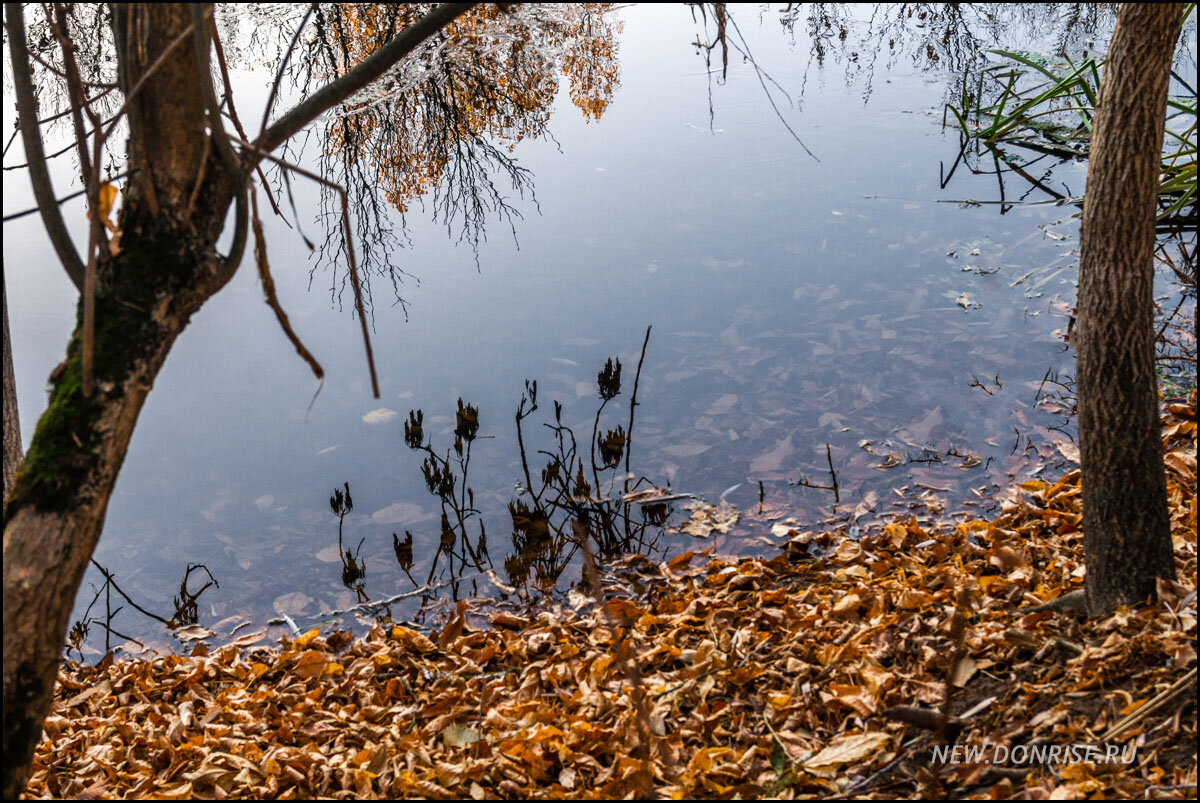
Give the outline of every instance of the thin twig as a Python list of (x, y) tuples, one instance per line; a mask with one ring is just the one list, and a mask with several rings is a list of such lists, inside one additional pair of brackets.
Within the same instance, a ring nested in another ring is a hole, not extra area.
[(268, 264), (265, 238), (258, 212), (256, 193), (253, 188), (249, 190), (252, 212), (252, 224), (255, 241), (255, 258), (266, 302), (273, 311), (282, 329), (300, 356), (309, 366), (318, 380), (323, 382), (324, 369), (301, 341), (291, 325), (287, 315), (280, 305)]
[[(3, 216), (3, 222), (6, 223), (29, 215), (39, 211), (39, 207), (36, 206)], [(74, 192), (57, 199), (55, 203), (60, 206), (69, 201), (84, 195), (88, 192), (86, 188)], [(115, 181), (130, 175), (130, 171), (126, 171), (108, 177), (109, 182)]]
[[(208, 22), (209, 30), (214, 50), (216, 54), (225, 92), (225, 98), (229, 111), (229, 116), (242, 140), (249, 140), (237, 114), (233, 98), (233, 93), (223, 46), (221, 42), (214, 17), (208, 16)], [(255, 170), (261, 182), (262, 186), (276, 216), (282, 217), (282, 214), (271, 190), (268, 182), (260, 166), (256, 165)], [(202, 182), (198, 176), (197, 189)], [(201, 175), (204, 167), (202, 162)]]
[(316, 4), (311, 4), (297, 27), (284, 57), (279, 66), (268, 97), (260, 127), (260, 138), (266, 130), (282, 80), (285, 71), (299, 38), (309, 19), (316, 9)]
[(265, 158), (291, 171), (329, 187), (338, 193), (342, 202), (342, 215), (347, 247), (347, 251), (352, 284), (355, 294), (356, 307), (360, 321), (374, 396), (377, 400), (380, 396), (376, 371), (366, 318), (352, 237), (353, 233), (350, 223), (348, 198), (345, 189), (331, 181), (263, 151), (251, 143), (242, 142), (242, 144), (260, 157)]
[(1187, 689), (1194, 688), (1197, 672), (1195, 667), (1169, 687), (1120, 721), (1101, 736), (1100, 742), (1106, 742), (1111, 740), (1152, 713), (1166, 703)]
[(143, 608), (125, 593), (116, 582), (111, 572), (110, 572), (93, 559), (89, 562), (99, 570), (111, 586), (131, 605), (137, 610), (143, 614), (161, 623), (170, 627), (170, 621)]

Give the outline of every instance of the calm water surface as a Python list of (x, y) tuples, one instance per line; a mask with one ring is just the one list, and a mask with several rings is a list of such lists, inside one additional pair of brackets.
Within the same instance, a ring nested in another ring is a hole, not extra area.
[[(328, 373), (310, 410), (315, 383), (264, 305), (252, 262), (200, 312), (177, 344), (147, 403), (109, 509), (96, 558), (139, 605), (169, 617), (186, 565), (202, 562), (220, 582), (197, 600), (198, 619), (224, 637), (245, 618), (257, 628), (284, 612), (304, 628), (316, 613), (358, 601), (343, 580), (330, 492), (349, 482), (355, 506), (343, 521), (345, 545), (361, 559), (363, 593), (377, 600), (461, 573), (471, 578), (440, 596), (499, 596), (488, 577), (441, 552), (441, 506), (424, 485), (420, 455), (404, 445), (403, 423), (411, 407), (423, 410), (425, 436), (442, 455), (451, 447), (458, 398), (479, 408), (479, 437), (472, 445), (469, 479), (495, 577), (526, 595), (537, 583), (514, 572), (510, 502), (524, 483), (513, 420), (527, 380), (537, 380), (540, 407), (524, 427), (534, 477), (551, 442), (552, 399), (585, 448), (598, 404), (597, 373), (613, 355), (624, 364), (622, 393), (606, 407), (601, 431), (623, 424), (646, 326), (653, 326), (640, 377), (631, 469), (660, 486), (753, 512), (762, 486), (768, 513), (797, 516), (811, 529), (862, 526), (921, 497), (984, 516), (989, 495), (1016, 471), (1061, 471), (1061, 454), (1027, 444), (1071, 439), (1073, 425), (1051, 405), (1035, 406), (1046, 377), (1068, 378), (1074, 362), (1060, 335), (1074, 291), (1077, 226), (1071, 206), (964, 206), (954, 200), (998, 198), (996, 178), (959, 169), (944, 189), (940, 180), (958, 155), (958, 135), (940, 128), (949, 70), (922, 71), (909, 57), (879, 58), (873, 77), (849, 61), (813, 66), (803, 24), (789, 36), (772, 12), (738, 16), (756, 60), (800, 107), (772, 88), (779, 111), (819, 161), (806, 154), (776, 116), (752, 67), (731, 53), (728, 81), (711, 83), (693, 42), (699, 29), (685, 8), (637, 7), (620, 11), (619, 85), (600, 120), (584, 119), (561, 87), (550, 125), (555, 138), (522, 142), (512, 154), (535, 175), (537, 204), (517, 201), (516, 240), (505, 225), (491, 226), (476, 258), (416, 205), (406, 216), (412, 244), (396, 260), (411, 277), (399, 289), (408, 307), (391, 306), (390, 284), (376, 277), (373, 339), (383, 398), (373, 400), (353, 306), (330, 301), (334, 275), (318, 270), (298, 234), (273, 217), (266, 219), (274, 276), (294, 325)], [(72, 324), (73, 295), (32, 217), (6, 229), (4, 258), (25, 442), (45, 404), (44, 377), (60, 358)], [(770, 550), (769, 520), (746, 514), (716, 550), (741, 555)], [(170, 641), (158, 623), (127, 610), (112, 622), (119, 632), (162, 646)], [(1046, 182), (1065, 195), (1081, 194), (1086, 166), (1061, 163)], [(650, 546), (657, 560), (714, 542), (665, 532)], [(297, 183), (297, 201), (308, 237), (320, 236), (314, 188)], [(1051, 197), (1010, 175), (1007, 197), (1041, 202)], [(399, 566), (391, 535), (413, 533), (412, 566)], [(28, 190), (5, 183), (5, 209), (23, 207)], [(104, 579), (92, 571), (79, 598), (80, 615)], [(238, 78), (247, 95), (263, 94), (261, 70)], [(802, 485), (829, 482), (826, 443), (840, 495)], [(393, 606), (396, 618), (419, 616), (415, 597)], [(566, 560), (560, 588), (578, 578), (577, 561)], [(103, 647), (103, 631), (96, 626), (88, 644)], [(676, 500), (673, 522), (689, 515)], [(191, 592), (208, 580), (192, 572)]]

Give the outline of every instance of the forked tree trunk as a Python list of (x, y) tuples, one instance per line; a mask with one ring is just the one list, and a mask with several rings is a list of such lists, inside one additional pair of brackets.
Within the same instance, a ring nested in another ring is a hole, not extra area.
[[(94, 390), (85, 397), (82, 382), (82, 327), (78, 327), (68, 347), (66, 360), (56, 370), (48, 408), (40, 420), (6, 501), (3, 543), (3, 793), (8, 800), (20, 795), (49, 709), (74, 599), (103, 527), (107, 504), (145, 399), (175, 340), (196, 310), (231, 278), (232, 270), (217, 257), (214, 246), (233, 195), (233, 183), (206, 146), (203, 82), (208, 80), (191, 41), (186, 39), (145, 82), (129, 109), (131, 179), (121, 212), (121, 253), (100, 259), (95, 299)], [(164, 49), (191, 26), (192, 12), (184, 5), (129, 5), (113, 8), (120, 80), (125, 96)]]
[(1156, 202), (1170, 68), (1182, 13), (1180, 4), (1122, 4), (1108, 58), (1095, 117), (1084, 206), (1076, 336), (1087, 606), (1091, 614), (1105, 613), (1122, 604), (1134, 604), (1155, 596), (1157, 578), (1175, 578), (1166, 493), (1155, 366), (1152, 289)]

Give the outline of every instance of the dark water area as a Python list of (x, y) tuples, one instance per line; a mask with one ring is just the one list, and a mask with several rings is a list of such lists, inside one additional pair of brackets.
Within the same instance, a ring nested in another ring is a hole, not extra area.
[[(439, 586), (394, 602), (391, 615), (420, 622), (456, 596), (522, 600), (577, 581), (581, 557), (568, 538), (579, 503), (563, 496), (541, 521), (527, 492), (515, 419), (529, 380), (537, 382), (538, 409), (521, 423), (534, 488), (557, 445), (554, 400), (594, 483), (588, 447), (601, 397), (596, 378), (610, 357), (621, 359), (621, 393), (605, 404), (598, 434), (629, 427), (629, 403), (647, 326), (652, 326), (638, 380), (630, 469), (643, 484), (625, 480), (624, 457), (600, 476), (612, 538), (593, 542), (599, 559), (630, 548), (662, 561), (689, 549), (760, 555), (778, 548), (771, 521), (795, 516), (798, 529), (857, 534), (882, 518), (907, 513), (984, 518), (1013, 478), (1056, 475), (1068, 468), (1075, 427), (1068, 412), (1073, 353), (1063, 340), (1075, 292), (1079, 208), (1053, 200), (1082, 195), (1087, 164), (1049, 159), (1029, 168), (1048, 192), (1008, 170), (1002, 206), (996, 176), (957, 165), (958, 132), (942, 128), (943, 104), (975, 47), (1103, 48), (1112, 20), (1100, 13), (1092, 26), (1068, 27), (1062, 10), (973, 24), (980, 43), (945, 35), (935, 21), (906, 18), (870, 52), (852, 50), (874, 21), (868, 8), (780, 23), (777, 10), (737, 9), (740, 32), (767, 80), (735, 50), (725, 80), (710, 73), (692, 41), (707, 34), (686, 8), (654, 6), (613, 11), (616, 79), (601, 114), (581, 114), (565, 78), (557, 88), (546, 137), (521, 140), (510, 153), (531, 175), (537, 201), (504, 190), (522, 219), (489, 224), (477, 252), (432, 218), (433, 199), (409, 204), (405, 244), (392, 259), (406, 273), (395, 305), (389, 279), (373, 277), (372, 337), (382, 397), (374, 400), (350, 293), (333, 300), (345, 273), (318, 264), (292, 225), (264, 216), (274, 277), (291, 322), (327, 372), (321, 393), (264, 304), (251, 258), (180, 338), (142, 414), (95, 557), (134, 602), (165, 617), (214, 577), (186, 615), (227, 641), (285, 614), (303, 630), (318, 613)], [(5, 263), (24, 439), (45, 405), (44, 382), (69, 336), (74, 297), (66, 281), (41, 279), (53, 252), (31, 218), (6, 229)], [(671, 494), (668, 524), (680, 525), (696, 498), (742, 512), (730, 531), (699, 538), (660, 527), (663, 510), (618, 503), (624, 492), (651, 485)], [(430, 455), (405, 445), (405, 420), (422, 410), (422, 441), (453, 468), (458, 512), (430, 492), (421, 464)], [(111, 624), (118, 632), (159, 648), (175, 644), (161, 625), (127, 607)], [(317, 187), (296, 180), (292, 186), (304, 236), (323, 240)], [(470, 432), (467, 498), (453, 450), (455, 431)], [(267, 72), (242, 70), (234, 80), (252, 98), (266, 93)], [(91, 571), (76, 603), (80, 618), (105, 580)], [(90, 627), (84, 654), (104, 649), (103, 628)], [(477, 409), (477, 432), (457, 416), (459, 400)], [(21, 191), (5, 184), (5, 209), (21, 207)], [(329, 499), (348, 483), (354, 507)], [(339, 626), (358, 626), (370, 616), (335, 616)], [(814, 33), (824, 49), (824, 66), (813, 57)], [(322, 149), (314, 145), (302, 158), (315, 165)], [(103, 618), (103, 594), (89, 613)]]

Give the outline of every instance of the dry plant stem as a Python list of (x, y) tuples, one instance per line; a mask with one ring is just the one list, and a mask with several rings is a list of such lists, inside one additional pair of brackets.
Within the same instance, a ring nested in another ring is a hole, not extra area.
[(630, 410), (625, 459), (626, 478), (624, 491), (628, 493), (628, 481), (629, 481), (634, 423), (634, 416), (637, 404), (637, 396), (641, 372), (652, 327), (648, 325), (635, 374), (635, 380), (630, 403)]
[(831, 476), (831, 479), (835, 496), (835, 504), (840, 503), (840, 495), (836, 472), (833, 467), (831, 453), (831, 447), (829, 443), (826, 444), (827, 460)]
[(597, 496), (601, 495), (600, 483), (598, 475), (598, 467), (595, 460), (595, 445), (598, 435), (598, 426), (603, 410), (609, 399), (603, 399), (594, 419), (593, 431), (590, 443), (590, 459), (594, 483), (594, 489)]
[[(208, 23), (209, 32), (220, 71), (225, 92), (225, 98), (229, 111), (229, 116), (242, 140), (247, 141), (248, 137), (237, 114), (233, 98), (233, 93), (223, 46), (221, 42), (214, 17), (208, 16)], [(277, 216), (282, 217), (282, 213), (275, 199), (260, 165), (256, 164), (255, 169), (265, 193), (272, 207), (273, 213)], [(197, 182), (197, 188), (201, 185), (202, 178), (198, 177)], [(202, 175), (204, 165), (202, 161)]]
[[(259, 216), (255, 191), (252, 187), (249, 192), (252, 211), (252, 225), (255, 242), (255, 259), (266, 302), (274, 313), (282, 329), (300, 356), (308, 365), (318, 380), (323, 380), (323, 368), (301, 341), (291, 325), (288, 317), (280, 305), (268, 263), (265, 238)], [(341, 541), (341, 523), (339, 519), (339, 552)]]
[(1198, 670), (1194, 668), (1170, 687), (1120, 721), (1110, 729), (1101, 737), (1101, 741), (1107, 741), (1119, 735), (1130, 727), (1144, 719), (1163, 705), (1187, 689), (1194, 687)]
[(835, 494), (835, 505), (840, 503), (840, 493), (837, 475), (832, 463), (831, 451), (831, 447), (828, 442), (826, 445), (827, 459), (832, 484), (827, 486), (813, 483), (806, 479), (802, 479), (795, 484), (801, 486), (821, 490), (832, 490)]

